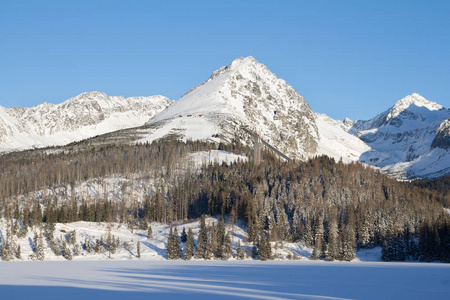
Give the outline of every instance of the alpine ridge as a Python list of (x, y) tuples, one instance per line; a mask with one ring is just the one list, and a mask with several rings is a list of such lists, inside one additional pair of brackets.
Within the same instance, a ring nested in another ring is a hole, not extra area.
[(18, 107), (6, 108), (0, 107), (0, 153), (5, 152), (59, 145), (63, 145), (113, 131), (131, 127), (140, 126), (151, 117), (166, 108), (172, 101), (165, 97), (161, 96), (125, 98), (121, 96), (111, 96), (98, 92), (87, 92), (79, 95), (60, 104), (43, 103), (34, 107), (24, 108)]
[(430, 178), (442, 176), (450, 171), (450, 158), (449, 153), (446, 149), (446, 127), (445, 122), (450, 116), (450, 111), (438, 104), (428, 100), (416, 93), (414, 93), (398, 101), (391, 108), (367, 121), (355, 121), (349, 131), (370, 146), (371, 150), (362, 154), (359, 161), (375, 166), (387, 173), (403, 179), (410, 178)]

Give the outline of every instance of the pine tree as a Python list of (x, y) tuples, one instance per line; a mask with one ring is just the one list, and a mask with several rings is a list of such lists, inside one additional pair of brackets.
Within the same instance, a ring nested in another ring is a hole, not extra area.
[(323, 221), (322, 217), (317, 218), (316, 226), (314, 244), (314, 246), (312, 254), (312, 259), (316, 260), (321, 259), (322, 259), (323, 255), (322, 250), (324, 242), (324, 234)]
[(179, 238), (177, 229), (175, 226), (173, 234), (173, 256), (174, 258), (172, 259), (181, 259), (181, 247)]
[(63, 238), (61, 246), (62, 252), (63, 257), (64, 257), (68, 260), (72, 260), (73, 258), (72, 253), (66, 241)]
[(185, 228), (184, 226), (182, 231), (181, 238), (181, 242), (186, 243), (187, 239), (187, 234), (185, 230)]
[(241, 244), (239, 239), (238, 241), (236, 251), (236, 258), (242, 260), (244, 257), (244, 252), (242, 250)]
[(198, 237), (198, 241), (197, 245), (196, 254), (197, 258), (204, 259), (209, 259), (208, 238), (205, 220), (205, 216), (203, 215), (202, 215), (200, 223), (200, 229)]
[(329, 226), (328, 235), (328, 240), (327, 249), (325, 257), (327, 261), (333, 261), (335, 260), (337, 255), (336, 250), (337, 252), (338, 233), (338, 229), (336, 217), (336, 214), (332, 213)]
[(272, 259), (272, 254), (270, 242), (270, 238), (268, 234), (266, 235), (262, 234), (260, 243), (258, 259), (263, 261), (267, 260)]
[(220, 258), (220, 250), (219, 245), (217, 239), (217, 235), (216, 230), (214, 224), (211, 225), (210, 234), (210, 246), (209, 248), (214, 258)]
[(41, 233), (38, 238), (37, 242), (36, 257), (38, 260), (43, 261), (45, 258), (44, 251), (44, 247), (43, 242), (42, 233)]
[(149, 239), (153, 237), (152, 234), (152, 228), (150, 224), (148, 227), (147, 238)]
[(140, 259), (141, 257), (140, 243), (138, 240), (137, 245), (137, 258)]
[(1, 254), (3, 262), (4, 261), (9, 261), (11, 259), (10, 254), (9, 243), (5, 242), (7, 243), (4, 243), (1, 249)]
[(91, 243), (90, 240), (87, 239), (89, 238), (85, 237), (84, 246), (84, 248), (88, 251), (86, 252), (91, 253), (92, 251)]
[(259, 242), (257, 237), (253, 242), (252, 251), (252, 258), (255, 259), (258, 257), (259, 253), (258, 247), (260, 243)]
[(225, 236), (223, 242), (221, 250), (221, 256), (223, 260), (227, 260), (231, 257), (232, 253), (231, 246), (231, 236), (229, 231)]
[(22, 259), (21, 253), (21, 249), (20, 245), (18, 245), (16, 253), (16, 258), (18, 259)]
[(168, 240), (167, 238), (166, 251), (166, 255), (168, 260), (174, 259), (173, 255), (174, 255), (173, 235), (173, 231), (172, 226), (170, 226)]
[(193, 233), (191, 228), (188, 229), (188, 230), (186, 243), (184, 252), (184, 256), (183, 259), (185, 260), (191, 260), (194, 254), (194, 244)]

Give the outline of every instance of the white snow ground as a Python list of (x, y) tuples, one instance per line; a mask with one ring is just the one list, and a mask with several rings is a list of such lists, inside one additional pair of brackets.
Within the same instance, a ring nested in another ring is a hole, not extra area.
[(0, 263), (0, 294), (2, 299), (62, 299), (66, 300), (95, 299), (251, 299), (447, 299), (450, 294), (450, 264), (410, 263), (353, 263), (331, 262), (281, 261), (269, 262), (247, 261), (141, 261), (128, 261), (64, 262), (16, 262)]

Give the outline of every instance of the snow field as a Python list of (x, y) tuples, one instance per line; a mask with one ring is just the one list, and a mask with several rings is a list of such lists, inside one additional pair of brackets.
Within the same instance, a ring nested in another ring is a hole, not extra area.
[(333, 299), (447, 299), (450, 292), (450, 266), (445, 264), (377, 263), (357, 263), (294, 261), (273, 262), (245, 261), (132, 261), (62, 262), (0, 263), (0, 293), (3, 299), (63, 299), (68, 300), (77, 299), (201, 299)]

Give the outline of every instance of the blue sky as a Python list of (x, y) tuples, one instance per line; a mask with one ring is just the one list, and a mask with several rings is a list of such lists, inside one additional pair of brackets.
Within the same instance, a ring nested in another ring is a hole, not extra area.
[(32, 106), (43, 102), (60, 103), (83, 92), (96, 90), (110, 95), (137, 96), (164, 95), (175, 100), (190, 89), (208, 78), (213, 71), (239, 57), (251, 55), (266, 66), (279, 77), (284, 79), (303, 95), (314, 111), (325, 113), (334, 118), (368, 119), (388, 108), (404, 96), (415, 92), (446, 107), (450, 107), (450, 1), (233, 1), (93, 1), (14, 1), (2, 0), (0, 13), (0, 105), (5, 107), (16, 106)]

